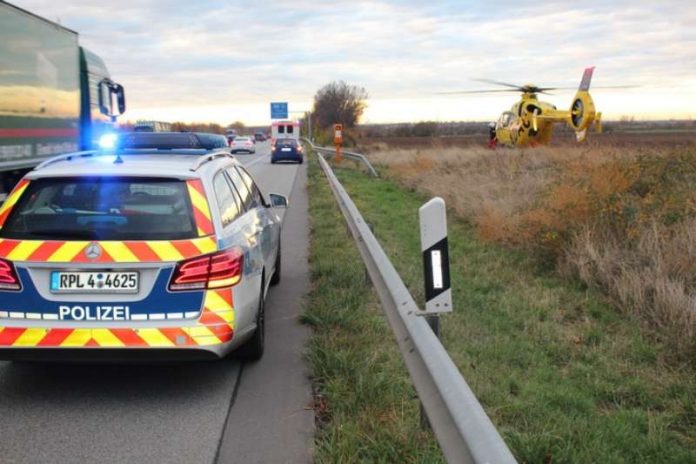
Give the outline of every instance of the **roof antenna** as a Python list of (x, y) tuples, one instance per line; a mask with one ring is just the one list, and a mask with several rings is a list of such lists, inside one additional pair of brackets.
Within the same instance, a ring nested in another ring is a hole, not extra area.
[(114, 164), (123, 164), (123, 160), (120, 155), (120, 153), (117, 153), (116, 158), (114, 161)]

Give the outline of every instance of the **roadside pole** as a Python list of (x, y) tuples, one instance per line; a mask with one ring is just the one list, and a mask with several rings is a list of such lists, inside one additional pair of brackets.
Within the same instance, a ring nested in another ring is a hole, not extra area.
[(342, 160), (343, 156), (342, 152), (343, 136), (342, 137), (343, 128), (342, 124), (335, 123), (334, 126), (334, 144), (336, 149), (336, 153), (335, 160), (338, 165)]
[[(419, 218), (425, 292), (425, 307), (423, 315), (436, 336), (440, 339), (440, 313), (452, 311), (447, 225), (446, 218), (446, 206), (444, 200), (439, 197), (435, 197), (419, 208)], [(424, 408), (421, 403), (421, 427), (426, 429), (430, 427)]]

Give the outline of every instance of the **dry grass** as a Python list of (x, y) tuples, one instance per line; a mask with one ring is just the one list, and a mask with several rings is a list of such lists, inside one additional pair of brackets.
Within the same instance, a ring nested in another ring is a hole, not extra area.
[(560, 261), (560, 270), (578, 275), (585, 283), (603, 288), (612, 297), (618, 308), (640, 317), (664, 335), (668, 335), (683, 354), (696, 353), (696, 219), (691, 218), (669, 229), (656, 223), (642, 230), (635, 247), (628, 247), (614, 234), (609, 234), (598, 228), (586, 227), (574, 237)]
[(527, 250), (544, 259), (551, 259), (563, 272), (576, 275), (586, 283), (603, 289), (623, 312), (640, 316), (657, 334), (671, 342), (678, 359), (694, 360), (696, 353), (696, 194), (693, 188), (696, 177), (696, 148), (689, 143), (661, 148), (653, 146), (597, 143), (579, 146), (545, 147), (532, 150), (438, 147), (414, 149), (392, 148), (383, 143), (370, 146), (369, 155), (375, 163), (387, 167), (389, 173), (410, 188), (443, 197), (454, 211), (475, 225), (481, 239)]

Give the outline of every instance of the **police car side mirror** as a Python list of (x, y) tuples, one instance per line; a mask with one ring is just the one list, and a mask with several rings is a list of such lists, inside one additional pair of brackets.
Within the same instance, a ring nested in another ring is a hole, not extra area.
[(288, 206), (288, 200), (286, 196), (278, 194), (272, 193), (269, 194), (269, 195), (271, 206), (272, 207), (287, 208)]

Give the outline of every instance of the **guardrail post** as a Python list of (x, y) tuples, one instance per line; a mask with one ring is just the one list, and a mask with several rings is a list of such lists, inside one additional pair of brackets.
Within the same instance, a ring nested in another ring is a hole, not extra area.
[[(440, 339), (440, 319), (439, 315), (435, 314), (436, 315), (430, 315), (424, 316), (429, 326), (439, 341)], [(420, 404), (420, 426), (422, 430), (431, 430), (432, 428), (428, 419), (426, 411), (424, 406), (422, 402)]]
[[(366, 265), (365, 270), (365, 280), (367, 284), (371, 283), (371, 278), (369, 272), (369, 270)], [(367, 223), (367, 225), (371, 233), (372, 232), (374, 235), (374, 227), (372, 223)]]

